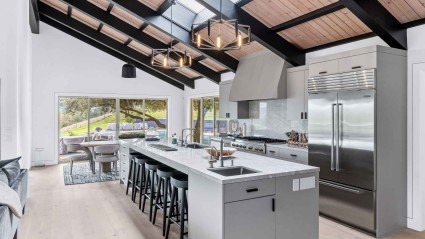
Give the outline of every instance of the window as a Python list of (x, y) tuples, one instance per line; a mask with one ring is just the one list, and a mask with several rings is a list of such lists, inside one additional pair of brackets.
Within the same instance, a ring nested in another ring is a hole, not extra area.
[(134, 133), (144, 133), (148, 129), (157, 131), (160, 138), (166, 138), (168, 135), (168, 99), (130, 99), (108, 98), (84, 97), (59, 97), (58, 101), (59, 105), (59, 150), (60, 154), (59, 161), (62, 162), (67, 160), (67, 155), (71, 153), (75, 153), (78, 147), (71, 146), (85, 141), (102, 140), (115, 140), (119, 134)]
[(198, 13), (205, 9), (205, 7), (201, 4), (194, 0), (179, 0), (178, 3), (182, 4), (184, 6), (195, 13)]
[(190, 123), (191, 127), (195, 129), (192, 138), (193, 142), (203, 143), (204, 144), (209, 144), (211, 136), (219, 135), (221, 133), (227, 133), (227, 120), (221, 120), (219, 116), (219, 97), (211, 96), (212, 97), (192, 98), (191, 103), (191, 121)]

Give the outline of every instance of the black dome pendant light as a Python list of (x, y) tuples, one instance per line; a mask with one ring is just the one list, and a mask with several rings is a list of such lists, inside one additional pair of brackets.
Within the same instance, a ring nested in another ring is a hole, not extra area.
[(125, 78), (136, 78), (136, 70), (135, 66), (129, 63), (125, 64), (124, 64), (122, 68), (122, 77)]

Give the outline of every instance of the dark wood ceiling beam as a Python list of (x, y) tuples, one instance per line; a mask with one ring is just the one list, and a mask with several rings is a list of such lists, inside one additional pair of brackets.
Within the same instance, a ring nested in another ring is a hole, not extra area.
[[(127, 10), (134, 15), (143, 19), (147, 23), (153, 26), (159, 30), (171, 36), (170, 27), (170, 21), (162, 16), (155, 11), (143, 4), (138, 1), (130, 0), (112, 0), (114, 4), (118, 5)], [(176, 24), (173, 24), (173, 37), (182, 43), (212, 60), (234, 72), (236, 71), (239, 61), (223, 52), (201, 50), (197, 49), (195, 45), (191, 41), (191, 33), (185, 29)]]
[(419, 26), (425, 24), (425, 18), (421, 18), (423, 19), (420, 19), (409, 22), (403, 24), (403, 27), (407, 29), (408, 28)]
[(175, 81), (175, 80), (156, 71), (144, 65), (134, 61), (126, 56), (99, 43), (89, 38), (84, 35), (65, 26), (60, 23), (56, 22), (56, 21), (42, 15), (40, 17), (41, 21), (59, 30), (84, 42), (89, 45), (98, 49), (112, 56), (125, 62), (131, 62), (139, 69), (153, 76), (174, 86), (184, 91), (184, 85)]
[(37, 0), (29, 0), (29, 23), (31, 31), (34, 34), (39, 34), (40, 30), (39, 26), (39, 22), (40, 18), (38, 9)]
[(191, 79), (181, 74), (176, 71), (163, 69), (164, 68), (155, 68), (151, 66), (151, 58), (140, 53), (111, 38), (80, 22), (41, 2), (40, 3), (39, 8), (40, 14), (41, 14), (66, 26), (71, 29), (80, 33), (91, 39), (100, 43), (107, 47), (108, 47), (115, 51), (128, 57), (133, 62), (137, 62), (153, 69), (160, 73), (173, 79), (178, 82), (187, 86), (194, 89), (194, 81)]
[[(245, 11), (235, 5), (232, 1), (228, 0), (222, 0), (222, 8), (223, 18), (230, 19), (238, 19), (239, 23), (251, 26), (252, 36), (252, 40), (257, 41), (265, 47), (276, 54), (295, 66), (305, 64), (305, 53), (299, 49), (270, 29), (265, 25)], [(220, 1), (214, 0), (196, 0), (208, 9), (213, 12), (219, 17), (220, 11)]]
[(288, 21), (273, 27), (271, 29), (276, 32), (279, 32), (284, 30), (295, 26), (309, 21), (323, 16), (345, 8), (345, 7), (340, 1), (334, 3), (318, 9), (301, 16)]
[(171, 1), (172, 0), (165, 0), (160, 6), (157, 11), (158, 14), (160, 15), (164, 13), (164, 12), (168, 10), (169, 6), (170, 8), (172, 4)]
[(391, 47), (396, 48), (403, 49), (407, 50), (407, 32), (406, 30), (391, 13), (390, 13), (376, 0), (340, 0), (343, 5), (347, 8), (375, 33)]
[(240, 0), (240, 1), (236, 3), (236, 6), (240, 7), (240, 8), (253, 1), (254, 0)]
[[(62, 1), (79, 10), (91, 16), (104, 24), (106, 24), (120, 32), (141, 43), (151, 48), (158, 49), (165, 49), (169, 47), (169, 45), (163, 43), (146, 33), (137, 29), (113, 15), (107, 13), (101, 9), (92, 4), (87, 1), (75, 0), (62, 0)], [(214, 71), (202, 64), (201, 64), (195, 60), (192, 63), (191, 69), (195, 71), (203, 76), (208, 79), (216, 83), (219, 83), (221, 79), (220, 73)], [(174, 39), (173, 46), (179, 42)], [(178, 61), (178, 58), (173, 59)]]

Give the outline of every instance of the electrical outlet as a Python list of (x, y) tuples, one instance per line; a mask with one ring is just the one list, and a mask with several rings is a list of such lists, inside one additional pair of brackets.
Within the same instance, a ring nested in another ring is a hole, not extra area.
[(299, 189), (302, 190), (310, 189), (315, 188), (315, 182), (316, 184), (315, 180), (316, 181), (314, 176), (311, 177), (301, 178), (300, 181)]
[(299, 191), (300, 187), (300, 179), (293, 179), (293, 191)]

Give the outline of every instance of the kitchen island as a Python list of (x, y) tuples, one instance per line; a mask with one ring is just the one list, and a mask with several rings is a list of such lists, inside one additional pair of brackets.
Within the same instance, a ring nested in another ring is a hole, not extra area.
[[(248, 174), (232, 176), (224, 176), (209, 169), (208, 155), (205, 149), (193, 149), (174, 146), (167, 140), (155, 143), (177, 148), (177, 151), (163, 151), (149, 146), (150, 142), (143, 140), (122, 140), (121, 145), (125, 153), (136, 151), (187, 174), (189, 178), (188, 203), (189, 204), (188, 237), (195, 239), (251, 239), (258, 238), (267, 239), (282, 238), (318, 239), (319, 212), (318, 205), (318, 168), (310, 166), (248, 153), (238, 152), (234, 154), (234, 166), (230, 166), (230, 159), (224, 162), (225, 168), (234, 167), (242, 167), (256, 172)], [(215, 170), (220, 169), (219, 163), (214, 163)]]

